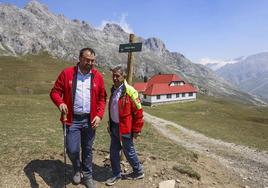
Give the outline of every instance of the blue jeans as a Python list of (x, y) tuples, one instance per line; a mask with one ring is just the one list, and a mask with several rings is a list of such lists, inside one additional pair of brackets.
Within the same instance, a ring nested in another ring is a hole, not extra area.
[[(82, 115), (73, 115), (73, 120), (72, 125), (71, 127), (67, 127), (66, 131), (67, 131), (66, 139), (67, 147), (67, 153), (72, 163), (75, 172), (80, 171), (82, 171), (85, 178), (86, 177), (91, 178), (92, 176), (92, 160), (93, 156), (92, 152), (92, 148), (95, 137), (95, 130), (93, 130), (90, 124), (89, 118), (89, 114), (84, 114)], [(81, 163), (80, 156), (80, 147), (81, 145), (82, 153), (82, 161)]]
[(123, 149), (123, 151), (134, 172), (139, 173), (143, 173), (143, 168), (139, 160), (134, 147), (133, 140), (131, 134), (125, 135), (122, 136), (122, 146), (120, 142), (119, 129), (119, 124), (113, 123), (115, 122), (110, 121), (111, 138), (110, 151), (110, 156), (111, 164), (113, 175), (117, 177), (121, 177), (120, 157), (120, 150)]

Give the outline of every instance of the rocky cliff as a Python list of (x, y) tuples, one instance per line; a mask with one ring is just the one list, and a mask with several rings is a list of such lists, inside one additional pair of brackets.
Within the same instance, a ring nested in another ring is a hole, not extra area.
[[(94, 48), (97, 54), (97, 63), (108, 68), (117, 64), (122, 64), (126, 65), (127, 58), (127, 54), (118, 53), (119, 44), (127, 43), (129, 35), (120, 26), (113, 24), (108, 24), (100, 31), (85, 21), (81, 21), (76, 19), (70, 20), (61, 15), (56, 15), (50, 12), (47, 7), (35, 0), (28, 3), (23, 9), (17, 8), (16, 6), (7, 4), (0, 4), (0, 54), (5, 55), (13, 55), (36, 54), (42, 51), (46, 51), (57, 57), (72, 60), (76, 60), (80, 49), (87, 46)], [(256, 98), (246, 93), (242, 92), (236, 87), (216, 75), (213, 71), (202, 65), (195, 64), (178, 52), (171, 52), (166, 48), (164, 43), (159, 39), (153, 37), (146, 39), (137, 36), (135, 41), (143, 43), (142, 52), (135, 53), (135, 76), (139, 77), (150, 76), (159, 72), (164, 73), (175, 73), (179, 74), (199, 89), (199, 91), (209, 95), (229, 97), (244, 102), (259, 103)]]

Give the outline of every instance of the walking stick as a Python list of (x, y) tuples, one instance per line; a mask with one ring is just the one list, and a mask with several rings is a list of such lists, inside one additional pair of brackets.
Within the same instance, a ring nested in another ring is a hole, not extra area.
[(66, 188), (66, 124), (67, 118), (66, 114), (63, 114), (63, 124), (64, 138), (64, 188)]

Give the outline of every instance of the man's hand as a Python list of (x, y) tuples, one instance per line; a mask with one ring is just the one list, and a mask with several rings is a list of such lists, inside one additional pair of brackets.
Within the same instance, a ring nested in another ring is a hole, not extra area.
[(68, 114), (68, 109), (66, 104), (65, 103), (61, 103), (63, 104), (60, 104), (58, 108), (59, 108), (60, 112), (64, 114)]
[(136, 139), (142, 134), (140, 133), (133, 133), (134, 140), (135, 139)]
[(95, 116), (92, 122), (90, 123), (93, 124), (92, 128), (95, 129), (100, 125), (101, 119), (99, 116)]

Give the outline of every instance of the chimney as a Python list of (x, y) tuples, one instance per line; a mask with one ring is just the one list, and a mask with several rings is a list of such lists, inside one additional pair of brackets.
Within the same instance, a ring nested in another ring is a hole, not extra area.
[(147, 84), (148, 79), (147, 75), (146, 77), (145, 75), (143, 79), (145, 84), (146, 82)]

